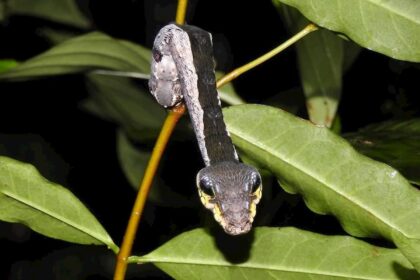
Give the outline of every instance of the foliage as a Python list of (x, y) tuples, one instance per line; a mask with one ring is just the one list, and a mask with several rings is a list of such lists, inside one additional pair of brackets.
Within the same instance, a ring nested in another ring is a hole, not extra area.
[[(220, 90), (221, 100), (232, 106), (224, 109), (225, 121), (235, 144), (245, 160), (264, 170), (264, 186), (268, 193), (261, 207), (261, 221), (270, 221), (281, 206), (281, 202), (297, 209), (294, 197), (275, 189), (277, 180), (284, 192), (301, 195), (308, 208), (315, 213), (335, 216), (345, 232), (339, 231), (340, 235), (321, 234), (295, 227), (279, 227), (277, 223), (266, 227), (257, 227), (248, 235), (236, 239), (221, 235), (220, 230), (199, 229), (161, 238), (163, 245), (142, 256), (132, 256), (129, 262), (152, 263), (175, 279), (245, 279), (249, 278), (306, 279), (418, 279), (420, 270), (420, 194), (415, 185), (420, 185), (420, 122), (418, 118), (387, 121), (369, 125), (356, 132), (340, 134), (339, 129), (331, 131), (327, 127), (340, 127), (339, 109), (344, 86), (343, 77), (363, 49), (369, 49), (395, 59), (420, 63), (420, 2), (409, 0), (379, 1), (375, 0), (321, 1), (273, 0), (274, 4), (290, 34), (294, 34), (311, 21), (324, 28), (306, 37), (296, 45), (297, 62), (302, 89), (288, 91), (288, 95), (303, 92), (310, 122), (272, 106), (246, 104), (230, 83)], [(151, 52), (148, 48), (127, 40), (118, 39), (99, 31), (91, 32), (92, 20), (84, 14), (75, 1), (41, 1), (7, 0), (0, 2), (0, 21), (6, 21), (16, 15), (26, 15), (58, 23), (55, 29), (43, 29), (41, 33), (57, 44), (44, 52), (22, 62), (7, 58), (0, 60), (0, 80), (2, 84), (73, 74), (83, 75), (89, 95), (80, 105), (83, 109), (116, 126), (116, 151), (121, 169), (130, 184), (136, 189), (150, 155), (151, 147), (165, 117), (165, 111), (150, 97), (144, 80), (148, 78)], [(7, 222), (20, 223), (43, 235), (73, 243), (104, 245), (117, 254), (118, 249), (105, 229), (82, 202), (66, 188), (45, 179), (34, 166), (5, 156), (0, 156), (0, 219)], [(189, 196), (167, 183), (164, 168), (174, 163), (168, 160), (156, 179), (150, 198), (152, 204), (173, 209), (184, 208), (191, 212), (196, 205)], [(187, 122), (182, 122), (174, 137), (176, 141), (183, 142), (194, 137)], [(194, 179), (182, 181), (192, 189)], [(186, 231), (187, 227), (178, 227), (176, 233)], [(388, 241), (371, 241), (375, 238)]]
[(420, 9), (420, 5), (418, 2), (409, 0), (391, 1), (365, 0), (337, 1), (333, 3), (320, 0), (280, 0), (280, 2), (290, 5), (296, 8), (300, 11), (310, 20), (325, 28), (345, 35), (364, 47), (377, 51), (394, 58), (416, 62), (420, 62), (420, 39), (418, 35), (420, 31), (420, 23), (419, 19)]
[(413, 184), (420, 185), (420, 158), (417, 153), (412, 152), (420, 150), (420, 119), (415, 118), (405, 121), (389, 121), (377, 124), (372, 124), (362, 129), (358, 132), (345, 134), (344, 137), (360, 152), (370, 157), (388, 164), (396, 168)]
[[(284, 279), (415, 279), (417, 273), (411, 269), (409, 262), (396, 250), (377, 247), (353, 238), (342, 236), (329, 237), (293, 228), (271, 228), (261, 227), (255, 229), (252, 242), (249, 249), (249, 258), (236, 264), (232, 263), (232, 259), (241, 257), (239, 253), (245, 254), (240, 250), (227, 258), (214, 242), (212, 236), (203, 229), (198, 229), (181, 234), (149, 254), (141, 257), (133, 257), (130, 261), (143, 263), (152, 262), (176, 279), (240, 279), (244, 278), (263, 279), (269, 278)], [(246, 247), (246, 240), (233, 240), (225, 237), (220, 239), (219, 242), (232, 242), (238, 247)], [(188, 245), (192, 243), (196, 245), (191, 249)]]
[(0, 219), (6, 221), (23, 223), (38, 232), (47, 236), (81, 244), (91, 244), (106, 245), (114, 251), (118, 253), (118, 248), (100, 224), (90, 212), (83, 205), (78, 199), (65, 188), (49, 182), (42, 177), (33, 166), (19, 162), (9, 158), (0, 157), (0, 175), (2, 179), (0, 186), (0, 200), (1, 210)]

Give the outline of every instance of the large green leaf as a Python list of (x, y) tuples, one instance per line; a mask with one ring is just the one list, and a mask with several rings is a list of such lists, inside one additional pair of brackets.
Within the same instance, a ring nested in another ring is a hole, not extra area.
[[(303, 40), (299, 41), (296, 45), (298, 62), (302, 86), (305, 94), (308, 113), (310, 120), (316, 124), (323, 125), (330, 127), (335, 117), (341, 94), (343, 69), (344, 47), (343, 40), (334, 34), (327, 30), (320, 30), (309, 35)], [(304, 28), (310, 22), (295, 9), (289, 6), (283, 4), (277, 3), (278, 8), (291, 32), (295, 33)]]
[(358, 151), (377, 160), (387, 163), (400, 171), (407, 178), (413, 183), (420, 185), (420, 119), (413, 119), (406, 121), (389, 121), (368, 126), (355, 133), (351, 133), (344, 136)]
[(38, 1), (30, 0), (6, 0), (7, 9), (6, 10), (8, 14), (19, 14), (38, 17), (43, 18), (60, 23), (69, 25), (81, 28), (87, 28), (90, 26), (90, 22), (86, 17), (79, 9), (75, 0), (36, 0)]
[[(382, 279), (419, 279), (417, 273), (398, 250), (377, 247), (351, 237), (337, 236), (325, 236), (293, 228), (263, 228), (254, 229), (254, 239), (250, 245), (248, 258), (236, 263), (229, 262), (215, 243), (213, 237), (203, 229), (197, 229), (182, 234), (169, 241), (154, 251), (142, 257), (131, 257), (130, 262), (151, 262), (176, 279), (325, 279)], [(224, 241), (231, 243), (225, 249), (230, 255), (241, 254), (247, 254), (247, 243), (232, 239)]]
[(314, 0), (276, 0), (292, 6), (296, 8), (312, 21), (321, 26), (336, 32), (342, 33), (364, 47), (384, 54), (397, 59), (420, 62), (420, 1), (412, 0), (390, 0), (386, 1), (378, 0), (356, 0), (336, 1)]
[(98, 32), (93, 32), (64, 42), (37, 56), (23, 63), (9, 71), (0, 74), (0, 79), (19, 79), (32, 78), (44, 76), (74, 73), (98, 69), (108, 69), (146, 74), (150, 72), (150, 59), (151, 55), (149, 50), (138, 45), (122, 40), (118, 40)]
[(403, 252), (420, 272), (420, 251), (416, 251), (420, 243), (420, 192), (411, 186), (409, 182), (394, 169), (389, 166), (366, 157), (358, 153), (343, 139), (327, 129), (314, 125), (307, 121), (300, 119), (281, 110), (266, 106), (256, 105), (239, 105), (224, 110), (226, 123), (236, 145), (256, 161), (274, 173), (284, 189), (289, 192), (301, 194), (309, 208), (319, 214), (331, 214), (336, 216), (346, 231), (355, 236), (372, 237), (382, 236), (400, 245), (404, 240)]
[(37, 170), (31, 165), (8, 158), (4, 157), (0, 157), (0, 220), (25, 224), (35, 231), (50, 237), (76, 243), (87, 244), (106, 245), (116, 253), (119, 249), (113, 242), (109, 235), (101, 225), (85, 206), (69, 191), (61, 186), (50, 182), (41, 176)]

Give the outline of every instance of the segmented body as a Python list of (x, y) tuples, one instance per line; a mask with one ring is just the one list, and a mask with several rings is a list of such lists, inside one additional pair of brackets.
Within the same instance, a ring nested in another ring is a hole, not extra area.
[(250, 230), (255, 213), (255, 209), (261, 195), (261, 181), (259, 173), (254, 168), (239, 162), (237, 153), (224, 123), (220, 101), (216, 88), (212, 40), (211, 34), (195, 26), (169, 24), (161, 29), (154, 41), (151, 77), (149, 81), (150, 91), (161, 105), (165, 107), (172, 107), (181, 102), (186, 103), (205, 166), (197, 175), (197, 185), (201, 200), (205, 207), (212, 210), (216, 220), (220, 223), (227, 233), (234, 235), (244, 233)]

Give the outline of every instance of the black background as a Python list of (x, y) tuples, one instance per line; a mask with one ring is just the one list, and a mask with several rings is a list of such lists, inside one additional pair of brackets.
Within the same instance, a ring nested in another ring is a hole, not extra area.
[[(115, 152), (115, 124), (100, 119), (80, 109), (80, 101), (88, 96), (83, 75), (68, 75), (23, 82), (0, 83), (0, 116), (1, 132), (0, 137), (1, 153), (24, 161), (33, 162), (47, 178), (67, 187), (88, 206), (113, 238), (116, 244), (120, 244), (135, 195), (120, 169)], [(344, 77), (344, 87), (339, 113), (344, 132), (354, 131), (370, 123), (400, 117), (419, 114), (419, 68), (408, 63), (400, 62), (364, 49)], [(0, 279), (111, 279), (114, 256), (105, 247), (81, 246), (47, 238), (31, 231), (23, 226), (0, 223), (0, 246), (3, 260), (0, 266)], [(264, 53), (289, 37), (278, 14), (270, 1), (202, 1), (190, 2), (187, 21), (211, 32), (214, 38), (216, 59), (220, 70), (228, 71)], [(138, 255), (151, 250), (177, 234), (207, 223), (214, 226), (209, 213), (200, 208), (195, 190), (195, 175), (202, 165), (195, 142), (191, 141), (175, 141), (170, 144), (162, 170), (163, 178), (191, 200), (195, 206), (175, 209), (148, 203), (134, 251)], [(150, 47), (159, 28), (174, 19), (176, 1), (130, 0), (110, 1), (80, 1), (80, 6), (92, 20), (94, 29)], [(268, 62), (237, 79), (234, 84), (240, 95), (250, 102), (261, 102), (278, 93), (300, 85), (294, 49), (291, 48)], [(49, 48), (49, 43), (37, 32), (41, 27), (48, 26), (78, 32), (79, 30), (45, 20), (15, 15), (0, 27), (0, 58), (27, 59)], [(342, 232), (334, 218), (317, 216), (306, 209), (301, 199), (283, 194), (287, 203), (274, 209), (279, 212), (269, 221), (274, 225), (289, 225), (329, 234)], [(166, 277), (150, 266), (130, 266), (129, 279)], [(281, 190), (275, 189), (269, 191), (272, 197)], [(261, 207), (270, 209), (266, 198)], [(257, 218), (256, 225), (269, 225)], [(298, 113), (305, 118), (303, 108)]]

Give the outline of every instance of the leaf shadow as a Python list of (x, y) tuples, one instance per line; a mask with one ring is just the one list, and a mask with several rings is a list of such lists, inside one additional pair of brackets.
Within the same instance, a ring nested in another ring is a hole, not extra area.
[(393, 261), (392, 265), (395, 272), (398, 277), (398, 279), (402, 279), (411, 280), (420, 279), (420, 273), (419, 273), (414, 269), (410, 269), (401, 265), (400, 263), (394, 262)]
[(208, 229), (210, 235), (213, 236), (215, 244), (219, 251), (224, 255), (225, 259), (233, 264), (237, 264), (245, 262), (249, 259), (250, 255), (251, 247), (255, 239), (254, 230), (242, 235), (236, 236), (232, 236), (227, 234), (219, 227), (212, 227)]

